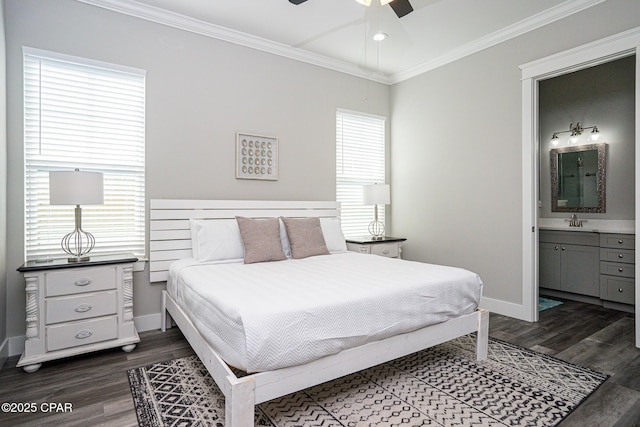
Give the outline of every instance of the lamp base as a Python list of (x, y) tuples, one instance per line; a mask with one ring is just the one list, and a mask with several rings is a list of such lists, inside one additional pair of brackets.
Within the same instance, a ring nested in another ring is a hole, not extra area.
[(90, 260), (90, 258), (89, 256), (86, 256), (82, 257), (71, 257), (67, 258), (67, 261), (71, 263), (76, 262), (85, 262)]
[(82, 230), (81, 223), (81, 210), (80, 206), (76, 206), (75, 211), (75, 230), (62, 238), (61, 247), (67, 254), (72, 255), (68, 258), (68, 262), (84, 262), (90, 260), (89, 256), (84, 256), (88, 253), (95, 247), (95, 237), (90, 233)]
[(382, 239), (384, 235), (385, 228), (383, 223), (377, 220), (377, 214), (376, 216), (376, 220), (372, 221), (369, 225), (368, 230), (369, 232), (372, 236), (372, 240), (382, 240)]

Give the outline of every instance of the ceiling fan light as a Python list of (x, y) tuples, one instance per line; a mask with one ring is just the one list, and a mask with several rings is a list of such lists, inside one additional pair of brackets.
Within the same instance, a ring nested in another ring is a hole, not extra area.
[(371, 0), (357, 0), (355, 1), (361, 4), (366, 6), (370, 6), (371, 2)]
[(388, 38), (388, 34), (383, 32), (376, 32), (378, 33), (374, 34), (373, 39), (375, 41), (382, 41)]
[(392, 3), (390, 2), (394, 0), (380, 0), (380, 4), (382, 5), (386, 5), (390, 3)]

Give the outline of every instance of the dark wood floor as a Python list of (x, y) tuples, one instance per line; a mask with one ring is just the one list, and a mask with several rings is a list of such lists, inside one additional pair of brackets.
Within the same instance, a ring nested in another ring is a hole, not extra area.
[[(606, 373), (612, 376), (563, 422), (561, 426), (612, 426), (621, 427), (640, 426), (640, 350), (634, 346), (634, 315), (567, 300), (563, 305), (542, 312), (538, 323), (530, 323), (492, 314), (490, 318), (490, 335), (494, 337)], [(142, 333), (140, 345), (130, 354), (117, 349), (46, 363), (36, 373), (28, 374), (16, 367), (17, 357), (10, 358), (0, 372), (0, 402), (33, 403), (39, 408), (42, 402), (71, 403), (72, 413), (48, 413), (10, 414), (0, 412), (0, 426), (49, 426), (53, 425), (76, 426), (136, 426), (137, 422), (126, 373), (128, 369), (191, 354), (191, 349), (176, 327), (165, 333), (154, 331)]]

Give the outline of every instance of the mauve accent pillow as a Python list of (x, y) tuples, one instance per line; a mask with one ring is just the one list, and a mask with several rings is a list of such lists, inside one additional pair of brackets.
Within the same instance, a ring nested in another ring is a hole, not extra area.
[(261, 262), (286, 260), (287, 258), (283, 251), (280, 236), (280, 227), (278, 218), (258, 219), (254, 219), (242, 217), (236, 217), (244, 248), (244, 263), (247, 264)]
[(330, 254), (327, 248), (323, 234), (319, 218), (314, 217), (310, 218), (281, 218), (285, 225), (291, 248), (292, 258), (297, 259), (320, 255), (328, 255)]

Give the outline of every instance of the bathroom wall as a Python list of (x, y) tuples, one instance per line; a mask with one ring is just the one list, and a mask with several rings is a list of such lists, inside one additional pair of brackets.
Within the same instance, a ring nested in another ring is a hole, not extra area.
[[(560, 142), (556, 147), (551, 147), (550, 140), (554, 132), (568, 130), (571, 123), (580, 122), (583, 127), (597, 125), (601, 135), (598, 142), (607, 142), (606, 183), (606, 213), (596, 214), (579, 213), (580, 218), (619, 220), (635, 220), (635, 214), (635, 142), (635, 55), (546, 80), (540, 82), (539, 91), (540, 143), (540, 218), (566, 218), (568, 213), (551, 211), (550, 149), (567, 146), (569, 133), (559, 134)], [(588, 139), (590, 130), (584, 133), (578, 144), (591, 143)]]

